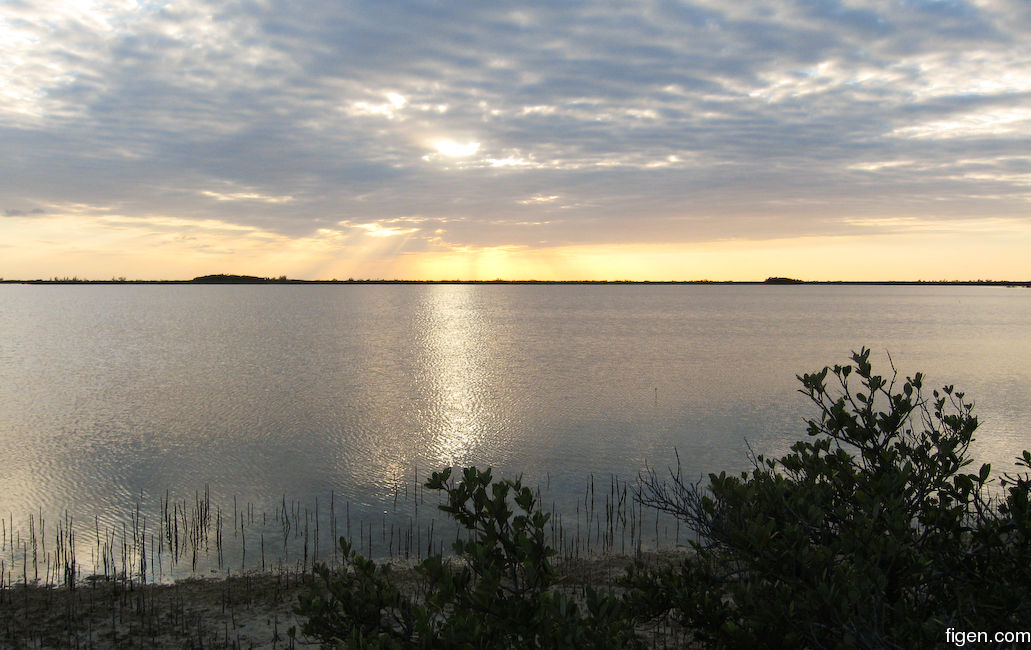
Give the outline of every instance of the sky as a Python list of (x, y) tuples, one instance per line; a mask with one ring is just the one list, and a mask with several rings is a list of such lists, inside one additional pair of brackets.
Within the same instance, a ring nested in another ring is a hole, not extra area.
[(461, 2), (198, 0), (0, 0), (0, 278), (185, 279), (214, 272), (315, 279), (761, 280), (772, 275), (814, 280), (1031, 280), (1031, 4), (1025, 0), (832, 0), (577, 2)]

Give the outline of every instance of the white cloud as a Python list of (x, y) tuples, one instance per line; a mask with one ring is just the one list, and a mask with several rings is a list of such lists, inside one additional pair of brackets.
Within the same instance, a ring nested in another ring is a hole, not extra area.
[(225, 193), (210, 191), (202, 191), (201, 194), (212, 198), (218, 201), (254, 201), (274, 204), (285, 203), (293, 201), (295, 197), (289, 196), (274, 196), (253, 192), (233, 192)]
[(861, 228), (867, 228), (880, 232), (927, 232), (969, 234), (988, 233), (992, 234), (1007, 233), (1015, 233), (1028, 234), (1031, 230), (1031, 226), (1026, 220), (1007, 218), (999, 218), (955, 219), (945, 220), (917, 217), (872, 217), (870, 218), (846, 218), (844, 223)]
[(385, 97), (386, 101), (377, 103), (366, 101), (356, 101), (351, 104), (348, 111), (351, 115), (358, 116), (381, 116), (390, 120), (397, 119), (404, 119), (401, 111), (408, 103), (406, 97), (394, 92), (386, 92)]
[(547, 196), (538, 194), (526, 199), (522, 199), (517, 201), (519, 204), (526, 205), (535, 205), (554, 202), (560, 199), (560, 195), (547, 195)]
[(1031, 134), (1031, 108), (1000, 108), (982, 110), (958, 115), (948, 119), (934, 120), (895, 129), (891, 135), (902, 138), (917, 138), (940, 139), (984, 137), (989, 136), (995, 137), (1014, 134), (1019, 135)]
[(364, 224), (354, 224), (354, 228), (365, 230), (367, 235), (380, 238), (391, 237), (402, 235), (411, 234), (419, 231), (419, 228), (402, 228), (394, 226), (383, 226), (378, 223), (366, 223)]

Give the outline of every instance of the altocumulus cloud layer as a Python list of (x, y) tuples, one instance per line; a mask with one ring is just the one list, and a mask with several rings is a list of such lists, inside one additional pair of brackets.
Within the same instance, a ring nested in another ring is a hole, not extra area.
[(20, 245), (61, 248), (60, 236), (105, 232), (104, 246), (174, 246), (213, 256), (257, 250), (347, 256), (510, 248), (675, 243), (911, 233), (1026, 233), (1031, 195), (1031, 5), (1024, 0), (819, 0), (545, 3), (253, 1), (6, 1), (0, 7), (0, 225), (10, 243), (17, 228), (38, 238)]

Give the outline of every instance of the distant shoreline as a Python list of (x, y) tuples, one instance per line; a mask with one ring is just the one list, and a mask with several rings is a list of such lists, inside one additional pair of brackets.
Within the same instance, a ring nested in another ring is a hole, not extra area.
[(294, 285), (381, 285), (385, 284), (412, 285), (736, 285), (775, 285), (891, 286), (995, 286), (1031, 288), (1031, 281), (951, 280), (844, 281), (830, 280), (797, 280), (785, 278), (771, 278), (761, 281), (685, 280), (646, 280), (642, 281), (624, 280), (424, 280), (382, 279), (310, 280), (227, 275), (223, 276), (204, 276), (187, 280), (130, 280), (122, 278), (107, 280), (93, 280), (74, 278), (59, 278), (26, 280), (0, 279), (0, 284), (91, 285), (155, 284), (184, 285), (194, 284), (251, 285), (261, 284)]

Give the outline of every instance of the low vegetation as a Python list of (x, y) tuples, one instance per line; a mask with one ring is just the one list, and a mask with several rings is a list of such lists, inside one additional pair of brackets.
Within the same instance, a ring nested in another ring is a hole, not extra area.
[(378, 564), (359, 556), (345, 539), (340, 542), (345, 561), (342, 570), (316, 569), (318, 580), (309, 593), (302, 596), (296, 613), (308, 617), (302, 632), (329, 644), (368, 648), (620, 648), (640, 646), (624, 601), (587, 586), (583, 603), (555, 588), (555, 572), (550, 561), (555, 552), (544, 540), (549, 516), (539, 510), (533, 491), (518, 480), (493, 481), (490, 470), (464, 469), (460, 483), (453, 483), (450, 468), (432, 475), (425, 487), (446, 493), (447, 501), (439, 507), (455, 519), (468, 534), (454, 542), (455, 557), (445, 560), (440, 554), (427, 558), (415, 570), (422, 585), (416, 590), (400, 588), (392, 576), (390, 564)]
[[(751, 472), (710, 474), (707, 481), (687, 482), (678, 468), (662, 479), (653, 472), (641, 476), (637, 497), (642, 504), (670, 513), (696, 533), (692, 551), (670, 565), (633, 564), (618, 589), (585, 589), (580, 599), (557, 589), (549, 559), (553, 553), (540, 532), (547, 521), (530, 492), (517, 481), (493, 481), (490, 472), (468, 467), (455, 485), (448, 470), (433, 476), (425, 487), (446, 492), (448, 499), (441, 509), (462, 524), (469, 536), (454, 543), (455, 557), (431, 556), (420, 564), (416, 589), (399, 590), (387, 567), (365, 559), (342, 541), (347, 560), (341, 569), (318, 568), (318, 579), (300, 599), (296, 613), (305, 620), (302, 632), (333, 645), (356, 647), (628, 647), (645, 642), (636, 632), (645, 621), (671, 620), (708, 647), (929, 647), (946, 640), (946, 630), (1018, 630), (1031, 620), (1031, 478), (1026, 471), (993, 478), (989, 465), (970, 472), (969, 448), (978, 423), (972, 403), (950, 385), (926, 395), (920, 373), (901, 381), (894, 369), (888, 378), (874, 374), (865, 349), (852, 355), (851, 363), (800, 376), (801, 390), (815, 404), (819, 416), (808, 421), (808, 436), (778, 460), (755, 455)], [(1024, 451), (1016, 464), (1031, 470), (1031, 453)]]
[(213, 579), (190, 579), (171, 584), (143, 584), (120, 580), (90, 580), (74, 589), (41, 585), (17, 585), (0, 590), (0, 648), (79, 648), (84, 649), (133, 648), (300, 648), (317, 646), (290, 639), (286, 631), (299, 622), (291, 610), (307, 578), (303, 575), (284, 572)]

